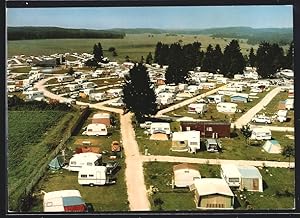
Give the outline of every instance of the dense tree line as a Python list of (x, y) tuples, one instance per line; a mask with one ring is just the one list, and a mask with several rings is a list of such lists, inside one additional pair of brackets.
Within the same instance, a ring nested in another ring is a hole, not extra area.
[(123, 38), (125, 37), (125, 33), (121, 32), (117, 32), (100, 30), (96, 30), (74, 29), (69, 29), (54, 27), (8, 27), (7, 36), (9, 41), (10, 40), (19, 40), (42, 39), (53, 39), (76, 38)]
[(188, 71), (192, 70), (196, 67), (201, 67), (201, 71), (204, 71), (214, 73), (220, 73), (227, 77), (232, 78), (236, 74), (242, 74), (245, 67), (247, 66), (256, 67), (259, 74), (264, 78), (272, 77), (279, 69), (284, 68), (293, 69), (294, 45), (292, 41), (286, 55), (282, 47), (275, 43), (271, 44), (267, 42), (261, 42), (256, 52), (251, 47), (249, 54), (243, 56), (239, 44), (238, 40), (232, 40), (224, 49), (224, 53), (218, 43), (214, 48), (210, 43), (205, 52), (200, 50), (201, 44), (200, 42), (195, 42), (191, 44), (182, 45), (179, 43), (174, 43), (169, 46), (160, 42), (157, 43), (154, 56), (154, 61), (160, 65), (168, 65), (166, 73), (166, 82), (176, 84), (187, 81), (188, 75)]

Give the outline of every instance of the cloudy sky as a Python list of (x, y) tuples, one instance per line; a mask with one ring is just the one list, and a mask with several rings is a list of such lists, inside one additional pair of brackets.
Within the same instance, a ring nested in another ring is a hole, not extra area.
[(121, 28), (157, 28), (170, 29), (193, 28), (202, 29), (207, 28), (218, 27), (247, 26), (255, 28), (270, 28), (293, 27), (293, 6), (282, 5), (284, 6), (215, 6), (179, 7), (114, 7), (92, 8), (26, 8), (28, 9), (13, 8), (7, 9), (7, 26), (53, 26), (71, 28), (85, 28), (98, 29)]

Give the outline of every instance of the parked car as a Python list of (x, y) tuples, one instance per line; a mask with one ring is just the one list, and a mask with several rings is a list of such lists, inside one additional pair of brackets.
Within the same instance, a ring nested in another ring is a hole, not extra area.
[(256, 115), (258, 116), (254, 116), (251, 120), (252, 122), (257, 123), (262, 123), (271, 124), (272, 122), (270, 118), (266, 116), (262, 115)]
[(150, 121), (146, 121), (145, 123), (141, 123), (140, 126), (142, 128), (144, 128), (149, 129), (151, 126), (152, 122)]

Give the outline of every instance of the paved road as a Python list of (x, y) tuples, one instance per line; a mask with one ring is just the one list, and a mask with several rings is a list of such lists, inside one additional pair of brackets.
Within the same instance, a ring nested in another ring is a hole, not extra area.
[(257, 104), (243, 115), (231, 126), (235, 125), (237, 127), (235, 128), (240, 128), (250, 122), (251, 120), (254, 116), (256, 114), (266, 106), (280, 91), (281, 87), (277, 87), (272, 90)]
[(160, 117), (165, 113), (169, 112), (182, 107), (186, 105), (190, 104), (194, 102), (198, 99), (204, 98), (205, 97), (209, 95), (211, 95), (215, 93), (219, 90), (224, 88), (228, 85), (225, 85), (218, 88), (214, 89), (202, 94), (196, 96), (192, 98), (188, 99), (176, 104), (169, 107), (161, 110), (156, 113), (155, 117)]
[(215, 165), (226, 164), (235, 164), (245, 166), (250, 166), (263, 167), (261, 166), (273, 167), (288, 168), (289, 166), (293, 168), (294, 168), (295, 164), (296, 163), (292, 162), (291, 161), (290, 166), (288, 162), (268, 161), (260, 161), (240, 160), (235, 160), (215, 159), (194, 158), (185, 157), (169, 156), (150, 155), (148, 156), (142, 155), (141, 157), (142, 161), (147, 162), (152, 162), (156, 161), (163, 162), (176, 162), (181, 163), (185, 162), (188, 163), (209, 164)]

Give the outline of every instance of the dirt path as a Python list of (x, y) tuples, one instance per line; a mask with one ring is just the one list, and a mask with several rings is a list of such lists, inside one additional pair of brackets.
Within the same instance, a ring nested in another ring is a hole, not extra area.
[(251, 121), (251, 120), (254, 116), (256, 114), (266, 106), (280, 91), (281, 87), (276, 87), (276, 88), (272, 90), (258, 103), (252, 108), (248, 111), (235, 122), (234, 125), (237, 127), (235, 128), (240, 128), (244, 125), (245, 125)]
[(218, 159), (214, 159), (194, 158), (184, 157), (170, 156), (166, 156), (152, 155), (148, 156), (142, 155), (141, 157), (142, 161), (147, 162), (159, 161), (160, 162), (175, 162), (184, 163), (182, 162), (191, 163), (207, 164), (218, 165), (227, 163), (248, 166), (254, 166), (261, 167), (265, 165), (265, 166), (270, 167), (278, 167), (283, 168), (294, 167), (296, 163), (292, 162), (291, 161), (290, 166), (288, 162), (268, 161), (261, 161), (241, 160), (234, 160)]
[(188, 99), (176, 104), (169, 107), (161, 110), (156, 113), (155, 117), (159, 117), (163, 115), (163, 114), (174, 110), (182, 107), (186, 105), (190, 104), (194, 102), (198, 99), (204, 98), (205, 97), (209, 95), (211, 95), (215, 93), (219, 90), (226, 87), (228, 85), (225, 85), (218, 88), (214, 89), (202, 94), (196, 96), (192, 98)]

